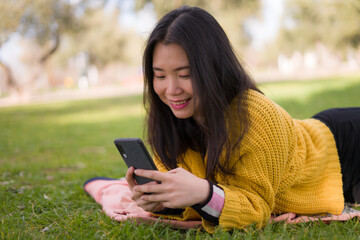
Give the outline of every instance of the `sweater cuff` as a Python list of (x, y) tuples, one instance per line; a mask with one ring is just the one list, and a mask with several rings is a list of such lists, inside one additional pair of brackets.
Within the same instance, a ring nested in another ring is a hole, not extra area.
[(223, 207), (225, 199), (224, 198), (224, 192), (222, 188), (208, 180), (207, 180), (209, 184), (210, 190), (209, 195), (205, 202), (201, 204), (197, 204), (192, 206), (191, 207), (199, 213), (201, 217), (208, 221), (218, 224), (220, 215)]

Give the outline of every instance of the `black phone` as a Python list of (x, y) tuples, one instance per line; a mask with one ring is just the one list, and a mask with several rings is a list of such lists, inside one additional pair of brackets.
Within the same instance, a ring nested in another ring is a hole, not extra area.
[[(132, 166), (136, 169), (157, 170), (157, 169), (153, 161), (142, 140), (138, 138), (120, 138), (113, 140), (116, 146), (128, 168)], [(147, 178), (141, 177), (134, 174), (134, 178), (137, 184), (141, 185), (155, 180)]]

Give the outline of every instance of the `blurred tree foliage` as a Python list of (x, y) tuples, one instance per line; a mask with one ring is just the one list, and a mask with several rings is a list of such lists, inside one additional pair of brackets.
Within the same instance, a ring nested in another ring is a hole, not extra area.
[(360, 0), (287, 0), (286, 11), (284, 18), (284, 25), (278, 36), (278, 44), (284, 53), (289, 53), (297, 49), (303, 51), (311, 49), (316, 43), (320, 43), (326, 46), (330, 49), (336, 52), (347, 51), (351, 49), (359, 48), (360, 42)]
[[(118, 18), (122, 11), (120, 7), (122, 0), (118, 1), (115, 7), (110, 10), (104, 7), (110, 0), (0, 0), (0, 49), (15, 33), (26, 39), (32, 39), (38, 46), (38, 54), (33, 56), (31, 79), (28, 86), (21, 86), (15, 78), (10, 68), (0, 60), (0, 66), (5, 74), (7, 89), (14, 89), (20, 93), (22, 88), (29, 87), (39, 76), (43, 72), (50, 57), (57, 60), (61, 60), (65, 64), (68, 59), (80, 52), (88, 53), (90, 63), (101, 66), (113, 61), (119, 61), (136, 62), (133, 56), (140, 56), (140, 43), (141, 39), (135, 32), (121, 29)], [(211, 12), (220, 22), (224, 27), (235, 47), (240, 46), (250, 41), (249, 36), (244, 29), (244, 20), (258, 13), (260, 8), (260, 0), (229, 0), (225, 1), (219, 0), (208, 1), (204, 0), (135, 0), (136, 10), (141, 10), (146, 4), (153, 3), (158, 18), (167, 12), (182, 5), (199, 6)], [(56, 58), (51, 57), (56, 53)]]
[(246, 31), (244, 23), (251, 17), (258, 16), (261, 8), (260, 5), (260, 0), (210, 0), (212, 1), (204, 0), (135, 0), (137, 9), (143, 8), (145, 4), (152, 3), (156, 12), (158, 19), (160, 18), (168, 12), (183, 5), (194, 6), (202, 8), (211, 13), (220, 23), (229, 37), (235, 48), (240, 48), (247, 44), (251, 41), (251, 37)]
[(120, 30), (120, 26), (118, 21), (119, 9), (115, 7), (112, 11), (105, 12), (105, 7), (107, 0), (8, 0), (4, 1), (0, 1), (0, 47), (11, 38), (12, 34), (17, 34), (21, 36), (25, 39), (32, 39), (40, 48), (40, 52), (38, 56), (34, 56), (33, 61), (34, 66), (31, 75), (34, 78), (29, 82), (28, 86), (21, 86), (15, 78), (12, 69), (0, 60), (0, 66), (5, 74), (6, 88), (14, 90), (19, 93), (34, 82), (44, 70), (45, 66), (49, 59), (61, 47), (62, 49), (61, 54), (69, 58), (80, 52), (86, 52), (90, 57), (90, 62), (99, 65), (103, 65), (111, 61), (122, 60), (126, 58), (124, 55), (126, 44), (130, 42), (131, 34), (126, 34)]
[(26, 38), (30, 38), (36, 40), (38, 44), (44, 46), (44, 52), (39, 61), (46, 61), (49, 56), (58, 48), (62, 35), (76, 33), (82, 29), (81, 19), (77, 17), (79, 11), (87, 8), (88, 1), (79, 1), (78, 4), (70, 4), (69, 1), (49, 0), (9, 0), (0, 2), (0, 14), (1, 18), (0, 25), (0, 46), (7, 41), (12, 34), (17, 33)]
[[(126, 30), (122, 29), (118, 20), (120, 10), (116, 8), (106, 11), (101, 7), (85, 13), (82, 18), (82, 29), (80, 33), (74, 34), (66, 37), (67, 43), (62, 56), (63, 62), (70, 57), (75, 55), (80, 52), (86, 52), (89, 56), (90, 63), (101, 67), (113, 61), (124, 61), (130, 63), (136, 63), (135, 59), (126, 49), (134, 42), (138, 41), (136, 34), (133, 30)], [(140, 60), (140, 51), (137, 55)]]
[[(22, 37), (36, 41), (41, 48), (42, 53), (32, 61), (38, 65), (34, 69), (34, 73), (30, 74), (36, 79), (50, 56), (55, 53), (59, 46), (63, 35), (67, 34), (78, 33), (82, 28), (81, 19), (77, 17), (79, 11), (87, 8), (88, 1), (80, 1), (76, 4), (70, 4), (69, 1), (53, 0), (9, 0), (0, 2), (0, 47), (15, 33), (20, 34)], [(15, 89), (19, 94), (22, 90), (14, 77), (10, 68), (2, 62), (0, 64), (6, 75), (6, 85), (11, 89)]]

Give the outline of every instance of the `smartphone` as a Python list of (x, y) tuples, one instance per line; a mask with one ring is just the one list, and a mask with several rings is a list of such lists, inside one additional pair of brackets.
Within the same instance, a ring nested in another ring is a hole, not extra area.
[[(128, 168), (132, 166), (136, 169), (157, 170), (157, 169), (153, 161), (142, 140), (138, 138), (120, 138), (113, 140), (119, 152), (122, 157)], [(141, 185), (150, 182), (154, 180), (138, 176), (134, 174), (134, 178), (137, 184)]]

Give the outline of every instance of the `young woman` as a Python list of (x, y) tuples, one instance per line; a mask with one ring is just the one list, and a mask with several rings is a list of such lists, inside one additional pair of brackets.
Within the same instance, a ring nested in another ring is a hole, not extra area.
[[(267, 223), (271, 213), (291, 212), (309, 215), (327, 213), (340, 214), (344, 207), (343, 186), (340, 163), (344, 174), (344, 190), (348, 201), (354, 201), (353, 187), (359, 182), (359, 174), (351, 171), (359, 169), (360, 155), (360, 108), (324, 111), (311, 119), (303, 120), (293, 120), (286, 111), (263, 95), (257, 88), (236, 57), (225, 33), (216, 20), (204, 10), (194, 7), (181, 7), (165, 15), (158, 23), (150, 35), (144, 52), (143, 63), (145, 80), (144, 101), (147, 110), (147, 126), (149, 142), (155, 152), (155, 161), (159, 171), (153, 171), (129, 168), (126, 177), (134, 201), (143, 209), (170, 219), (185, 220), (202, 219), (204, 227), (210, 232), (218, 224), (225, 229), (242, 228), (253, 223), (262, 226)], [(151, 178), (154, 182), (137, 186), (133, 178), (134, 173), (140, 176)]]

